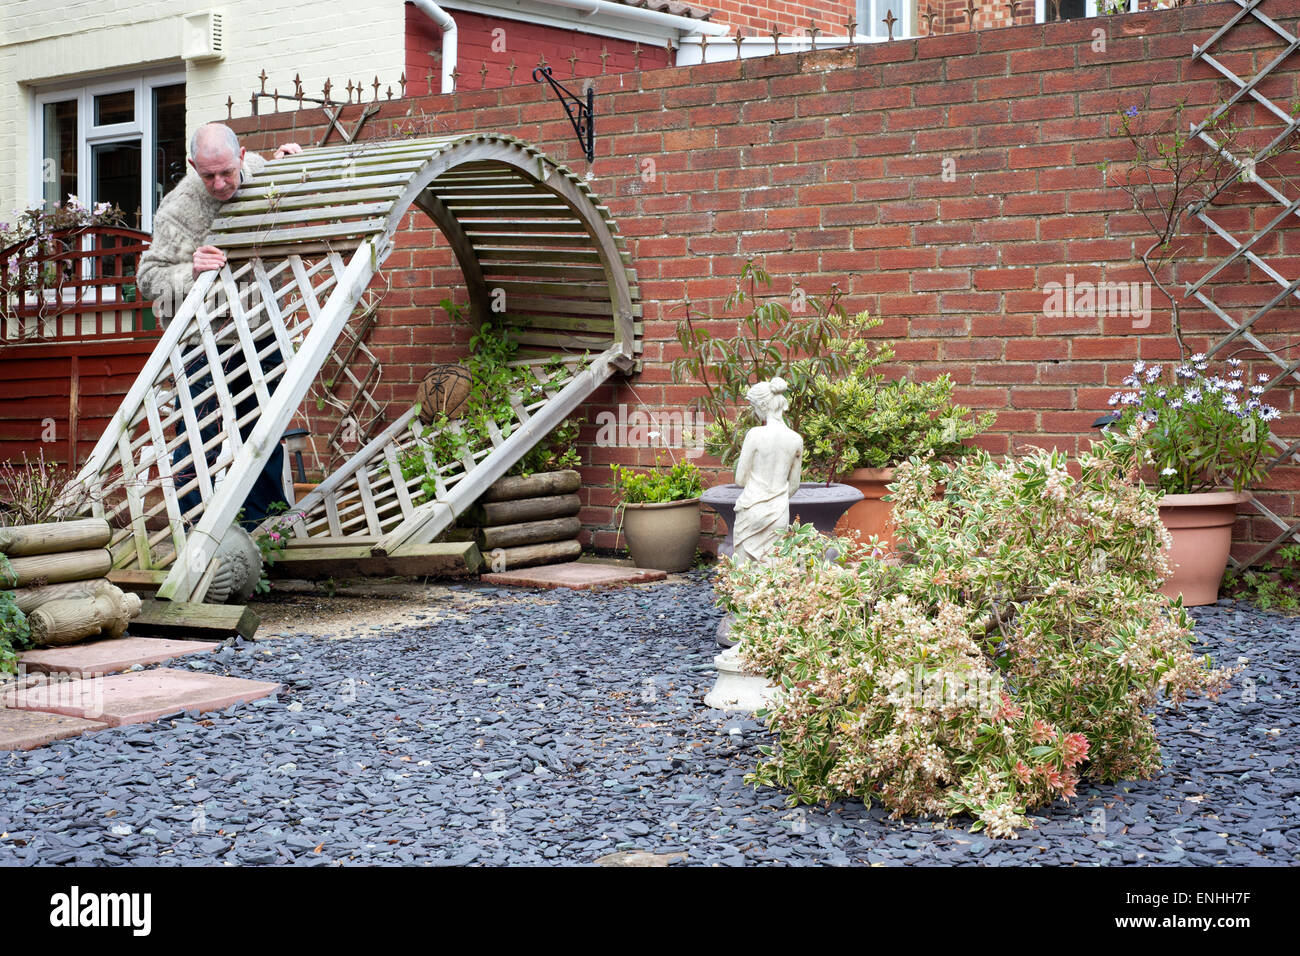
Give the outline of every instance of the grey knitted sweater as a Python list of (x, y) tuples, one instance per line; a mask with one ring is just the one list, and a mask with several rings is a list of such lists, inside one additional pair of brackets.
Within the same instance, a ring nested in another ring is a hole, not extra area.
[[(171, 318), (193, 285), (193, 255), (207, 234), (223, 203), (210, 195), (196, 172), (191, 168), (181, 182), (164, 197), (154, 217), (151, 246), (139, 259), (137, 281), (146, 300), (155, 300), (155, 313), (164, 321)], [(245, 152), (242, 187), (248, 184), (266, 166), (266, 160), (254, 153)]]

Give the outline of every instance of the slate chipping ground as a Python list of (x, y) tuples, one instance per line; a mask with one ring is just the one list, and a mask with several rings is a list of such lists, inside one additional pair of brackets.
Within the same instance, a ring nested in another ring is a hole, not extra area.
[(1300, 860), (1300, 769), (1297, 765), (1300, 620), (1232, 604), (1194, 610), (1204, 647), (1223, 665), (1248, 659), (1233, 688), (1214, 703), (1196, 700), (1157, 719), (1168, 766), (1157, 780), (1081, 787), (1078, 798), (1034, 815), (1037, 828), (1007, 842), (969, 833), (970, 821), (896, 821), (857, 802), (791, 810), (780, 793), (743, 784), (767, 735), (757, 723), (704, 709), (701, 698), (712, 683), (713, 631), (720, 616), (704, 571), (658, 585), (597, 592), (526, 592), (457, 585), (427, 625), (364, 631), (341, 639), (261, 636), (168, 665), (285, 683), (281, 696), (201, 717), (181, 715), (0, 757), (0, 865), (118, 864), (588, 864), (619, 849), (687, 854), (685, 865), (824, 864), (1293, 865)]

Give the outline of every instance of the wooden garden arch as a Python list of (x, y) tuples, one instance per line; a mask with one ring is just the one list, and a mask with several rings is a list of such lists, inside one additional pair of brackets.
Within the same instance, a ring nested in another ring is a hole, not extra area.
[[(167, 571), (157, 596), (176, 601), (202, 601), (216, 567), (212, 557), (269, 456), (328, 362), (338, 374), (348, 374), (349, 329), (369, 284), (391, 252), (401, 220), (413, 206), (425, 212), (446, 238), (464, 275), (475, 320), (498, 310), (521, 344), (514, 364), (527, 367), (536, 383), (511, 397), (516, 422), (507, 435), (493, 428), (490, 447), (470, 450), (458, 461), (430, 463), (438, 494), (417, 504), (419, 479), (404, 480), (399, 457), (416, 446), (415, 407), (400, 408), (385, 427), (295, 506), (306, 515), (292, 529), (298, 543), (365, 543), (375, 555), (393, 555), (431, 541), (612, 374), (633, 370), (640, 348), (639, 296), (629, 254), (611, 215), (580, 177), (515, 136), (489, 133), (343, 145), (310, 150), (274, 162), (224, 207), (205, 241), (227, 251), (227, 265), (196, 280), (80, 475), (93, 489), (95, 514), (130, 519), (111, 544), (117, 568)], [(197, 490), (202, 503), (183, 509), (182, 498)]]

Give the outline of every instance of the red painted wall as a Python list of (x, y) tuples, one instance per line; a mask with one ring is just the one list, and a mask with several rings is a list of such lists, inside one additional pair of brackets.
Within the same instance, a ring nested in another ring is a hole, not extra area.
[[(1123, 194), (1103, 181), (1098, 161), (1128, 159), (1129, 147), (1118, 135), (1118, 112), (1151, 96), (1151, 109), (1165, 111), (1179, 98), (1204, 109), (1228, 91), (1209, 67), (1189, 55), (1239, 8), (1223, 3), (1095, 20), (980, 31), (847, 49), (715, 63), (596, 79), (598, 136), (591, 185), (616, 216), (628, 239), (646, 308), (645, 371), (631, 380), (608, 385), (585, 407), (583, 520), (598, 548), (616, 545), (609, 462), (652, 463), (651, 449), (597, 447), (595, 415), (618, 406), (678, 409), (695, 391), (670, 379), (676, 307), (687, 297), (729, 329), (722, 304), (748, 256), (759, 257), (776, 278), (773, 293), (787, 296), (795, 281), (815, 295), (837, 282), (850, 293), (846, 304), (883, 317), (878, 334), (896, 343), (895, 375), (953, 375), (961, 401), (998, 412), (994, 431), (980, 443), (998, 454), (1027, 443), (1078, 451), (1135, 358), (1164, 363), (1176, 356), (1167, 313), (1156, 299), (1151, 325), (1139, 331), (1129, 319), (1046, 316), (1044, 285), (1054, 281), (1140, 280), (1143, 224)], [(394, 280), (383, 337), (390, 382), (411, 382), (462, 333), (449, 328), (435, 303), (461, 283), (444, 242), (417, 216), (388, 265)], [(443, 130), (507, 129), (582, 173), (587, 171), (567, 119), (546, 89), (522, 85), (388, 104), (366, 131), (378, 137), (399, 129), (411, 104), (437, 115)], [(1254, 271), (1235, 266), (1221, 275), (1211, 295), (1238, 317), (1272, 297), (1277, 287)], [(1234, 28), (1220, 61), (1246, 76), (1275, 57), (1278, 43), (1260, 26)], [(250, 147), (266, 147), (296, 127), (320, 128), (319, 110), (240, 121)], [(1179, 282), (1199, 276), (1228, 249), (1198, 226), (1188, 236)], [(1296, 514), (1300, 467), (1276, 470), (1261, 499), (1280, 515)], [(1300, 276), (1300, 232), (1290, 229), (1259, 248), (1285, 275)], [(1241, 207), (1219, 214), (1240, 236), (1264, 225), (1277, 211), (1246, 192)], [(1224, 324), (1201, 309), (1183, 315), (1193, 349), (1223, 336)], [(1300, 93), (1295, 65), (1263, 84), (1267, 94), (1289, 105)], [(1271, 394), (1284, 415), (1276, 430), (1300, 438), (1294, 390)], [(1294, 304), (1273, 314), (1267, 334), (1278, 342), (1298, 326)], [(1276, 532), (1263, 518), (1242, 518), (1237, 538), (1269, 540)], [(654, 182), (640, 179), (645, 158), (656, 161)], [(1293, 0), (1271, 15), (1300, 14)], [(1246, 351), (1253, 373), (1270, 368)], [(1104, 50), (1092, 43), (1097, 28), (1105, 30)]]

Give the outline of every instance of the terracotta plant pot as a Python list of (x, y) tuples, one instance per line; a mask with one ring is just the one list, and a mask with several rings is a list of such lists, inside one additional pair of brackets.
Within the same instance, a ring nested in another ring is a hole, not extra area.
[(686, 571), (694, 562), (700, 534), (700, 498), (686, 500), (657, 503), (624, 503), (623, 508), (623, 529), (630, 554), (637, 567), (674, 572)]
[(1168, 560), (1174, 572), (1159, 590), (1171, 598), (1182, 596), (1184, 605), (1189, 607), (1213, 604), (1218, 600), (1218, 589), (1227, 565), (1238, 504), (1248, 499), (1246, 495), (1230, 492), (1164, 495), (1158, 503), (1161, 520), (1174, 537)]
[(892, 503), (882, 500), (888, 493), (887, 485), (895, 479), (896, 468), (857, 468), (841, 479), (843, 483), (861, 492), (864, 499), (851, 506), (834, 528), (837, 535), (846, 535), (849, 530), (858, 530), (862, 541), (867, 541), (871, 535), (878, 535), (885, 550), (892, 550), (894, 529)]

